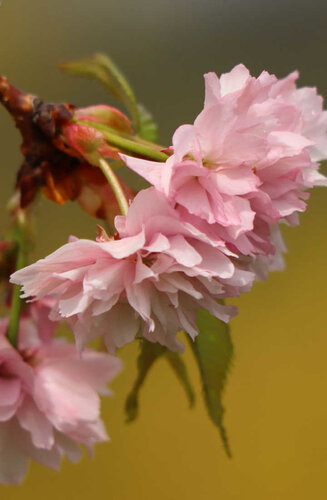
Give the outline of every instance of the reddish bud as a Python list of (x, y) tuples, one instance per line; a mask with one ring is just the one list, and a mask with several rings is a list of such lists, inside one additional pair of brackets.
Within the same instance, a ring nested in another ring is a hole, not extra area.
[(79, 120), (85, 120), (97, 122), (117, 130), (128, 134), (132, 134), (132, 127), (131, 122), (127, 116), (117, 109), (113, 107), (105, 105), (96, 105), (84, 108), (76, 109), (74, 116)]

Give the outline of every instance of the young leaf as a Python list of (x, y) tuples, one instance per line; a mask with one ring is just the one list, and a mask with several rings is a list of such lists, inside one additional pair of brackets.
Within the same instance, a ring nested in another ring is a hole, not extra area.
[(146, 340), (142, 340), (140, 353), (137, 361), (138, 373), (136, 380), (131, 391), (126, 400), (125, 408), (127, 416), (126, 421), (131, 422), (137, 418), (139, 405), (138, 402), (139, 392), (149, 371), (156, 360), (163, 355), (165, 355), (167, 360), (177, 376), (185, 390), (190, 406), (194, 406), (194, 394), (188, 376), (185, 364), (179, 355), (170, 351), (166, 348), (157, 343), (153, 343)]
[(144, 139), (148, 141), (156, 143), (158, 139), (158, 128), (151, 114), (142, 104), (138, 104), (138, 111), (140, 120), (140, 124), (139, 135)]
[(70, 74), (91, 77), (99, 81), (114, 98), (123, 103), (131, 115), (136, 131), (139, 132), (141, 124), (138, 107), (135, 96), (129, 84), (118, 68), (108, 56), (101, 53), (97, 53), (93, 57), (69, 63), (62, 63), (60, 66), (61, 69)]
[(194, 342), (190, 341), (200, 372), (202, 383), (204, 397), (208, 413), (214, 424), (218, 427), (227, 455), (231, 457), (231, 454), (226, 431), (223, 425), (223, 418), (224, 410), (221, 400), (223, 391), (233, 355), (233, 348), (228, 325), (215, 318), (206, 311), (201, 309), (198, 316), (197, 323), (199, 329), (199, 333)]

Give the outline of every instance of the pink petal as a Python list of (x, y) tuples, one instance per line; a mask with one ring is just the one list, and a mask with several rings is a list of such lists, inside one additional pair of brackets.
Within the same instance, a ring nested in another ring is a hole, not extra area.
[(20, 424), (25, 430), (30, 432), (33, 444), (38, 448), (51, 449), (54, 444), (53, 428), (51, 424), (44, 414), (38, 409), (32, 399), (26, 397), (23, 402), (18, 411), (17, 416)]
[(139, 250), (143, 246), (145, 242), (145, 238), (144, 231), (142, 231), (134, 236), (126, 237), (122, 240), (111, 241), (101, 244), (104, 249), (111, 255), (115, 258), (119, 259), (127, 257), (132, 254)]
[(229, 73), (222, 74), (220, 78), (221, 92), (221, 96), (223, 97), (228, 94), (236, 92), (242, 89), (249, 80), (250, 78), (249, 70), (242, 64), (239, 64), (232, 69)]
[(213, 72), (209, 72), (204, 75), (205, 83), (205, 101), (204, 106), (205, 108), (213, 105), (216, 104), (221, 97), (220, 86), (220, 82), (218, 76)]
[(99, 399), (93, 389), (84, 382), (75, 378), (70, 368), (70, 360), (57, 360), (54, 362), (49, 362), (45, 365), (39, 367), (37, 374), (35, 385), (35, 401), (40, 410), (45, 413), (54, 426), (59, 430), (65, 431), (65, 427), (66, 423), (82, 420), (92, 421), (97, 419), (99, 414)]
[(159, 162), (150, 161), (136, 158), (121, 154), (120, 155), (121, 159), (123, 160), (128, 167), (146, 180), (151, 184), (155, 186), (159, 191), (161, 187), (162, 169), (162, 164)]
[(201, 186), (197, 180), (189, 180), (177, 193), (175, 199), (179, 203), (189, 210), (190, 213), (197, 215), (205, 219), (209, 222), (215, 222), (211, 212), (211, 208), (205, 189)]

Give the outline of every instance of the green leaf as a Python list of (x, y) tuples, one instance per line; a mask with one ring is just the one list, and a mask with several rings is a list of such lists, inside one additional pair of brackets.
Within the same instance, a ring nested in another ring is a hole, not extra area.
[(188, 399), (190, 407), (193, 407), (195, 402), (195, 396), (190, 382), (185, 364), (183, 360), (180, 355), (167, 349), (165, 355), (166, 353), (166, 358), (185, 390), (186, 395)]
[(157, 343), (153, 343), (146, 340), (142, 340), (141, 345), (141, 350), (137, 361), (138, 373), (136, 380), (130, 393), (127, 398), (125, 405), (126, 417), (126, 422), (131, 422), (137, 419), (139, 407), (139, 392), (152, 366), (158, 358), (164, 355), (180, 381), (185, 390), (190, 406), (193, 406), (194, 402), (194, 394), (188, 376), (185, 364), (179, 355), (170, 351), (166, 348)]
[(165, 348), (159, 344), (150, 342), (142, 339), (141, 346), (141, 351), (138, 357), (137, 363), (138, 373), (136, 380), (130, 393), (127, 398), (125, 405), (125, 410), (127, 415), (126, 422), (132, 422), (137, 418), (139, 405), (138, 402), (139, 392), (147, 375), (153, 364), (164, 352)]
[(224, 408), (221, 400), (228, 372), (230, 368), (233, 355), (233, 346), (229, 331), (229, 326), (220, 321), (204, 310), (200, 310), (198, 315), (197, 324), (199, 329), (199, 333), (194, 342), (190, 340), (192, 349), (199, 367), (206, 407), (209, 415), (214, 424), (218, 427), (227, 455), (231, 457), (231, 453), (226, 432), (223, 423)]
[(100, 53), (96, 53), (93, 57), (72, 62), (60, 64), (60, 68), (70, 74), (91, 77), (99, 81), (114, 98), (123, 103), (130, 114), (134, 123), (136, 131), (140, 133), (141, 125), (139, 111), (135, 96), (128, 82), (121, 72), (111, 59), (107, 55)]
[(148, 141), (156, 143), (158, 139), (158, 128), (151, 114), (142, 104), (138, 104), (138, 111), (140, 120), (140, 124), (139, 135), (144, 139)]

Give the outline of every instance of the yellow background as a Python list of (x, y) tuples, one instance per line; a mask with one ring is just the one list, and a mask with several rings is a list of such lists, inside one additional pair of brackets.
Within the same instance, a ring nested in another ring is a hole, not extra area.
[[(307, 213), (301, 217), (301, 226), (284, 231), (289, 251), (285, 273), (271, 275), (266, 283), (258, 283), (252, 292), (236, 300), (241, 314), (231, 322), (236, 354), (224, 399), (227, 410), (225, 420), (233, 451), (232, 460), (225, 456), (217, 431), (208, 419), (202, 402), (197, 370), (190, 352), (186, 351), (185, 359), (197, 392), (197, 408), (189, 410), (183, 392), (163, 359), (154, 368), (141, 394), (141, 410), (139, 420), (130, 426), (124, 423), (124, 400), (134, 380), (137, 345), (130, 345), (121, 352), (126, 369), (113, 385), (117, 396), (103, 404), (103, 415), (112, 439), (112, 443), (97, 446), (93, 461), (86, 458), (76, 466), (65, 461), (59, 474), (33, 463), (25, 483), (19, 487), (0, 487), (0, 498), (27, 500), (81, 500), (94, 498), (116, 500), (277, 500), (325, 500), (327, 496), (327, 396), (327, 293), (326, 288), (327, 266), (327, 191), (317, 189), (312, 196)], [(327, 98), (327, 53), (326, 3), (321, 1), (261, 0), (3, 0), (0, 9), (0, 71), (18, 86), (49, 100), (68, 100), (80, 105), (104, 102), (106, 94), (93, 83), (60, 75), (55, 66), (58, 61), (85, 56), (97, 50), (106, 51), (119, 63), (133, 84), (138, 96), (153, 112), (161, 126), (161, 142), (168, 144), (172, 132), (179, 124), (190, 122), (201, 108), (203, 93), (202, 73), (209, 70), (226, 71), (239, 62), (244, 62), (256, 75), (264, 68), (282, 77), (295, 68), (301, 70), (301, 85), (316, 85)], [(60, 208), (43, 200), (39, 213), (39, 240), (35, 257), (44, 256), (66, 241), (68, 234), (92, 238), (95, 233), (94, 222), (72, 204)], [(20, 161), (18, 134), (5, 111), (0, 109), (0, 181), (1, 230), (6, 227), (5, 205)]]

